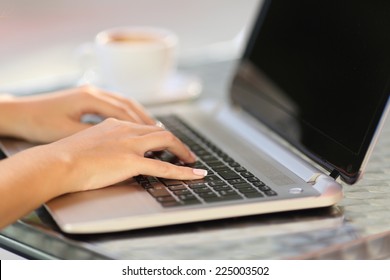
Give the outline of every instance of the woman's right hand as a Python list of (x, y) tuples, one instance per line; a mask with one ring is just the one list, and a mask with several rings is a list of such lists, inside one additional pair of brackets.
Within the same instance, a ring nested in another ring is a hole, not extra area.
[(95, 189), (111, 185), (140, 174), (175, 179), (201, 179), (208, 173), (204, 170), (194, 169), (189, 167), (176, 165), (158, 160), (145, 157), (145, 153), (166, 150), (177, 156), (183, 163), (192, 163), (197, 160), (191, 150), (170, 132), (154, 125), (145, 125), (109, 118), (99, 124), (53, 143), (42, 146), (45, 151), (60, 158), (67, 168), (67, 174), (60, 180), (67, 180), (59, 194), (78, 191)]
[(194, 169), (184, 166), (179, 166), (169, 163), (145, 157), (146, 152), (168, 150), (185, 163), (193, 163), (196, 159), (192, 152), (177, 138), (171, 133), (155, 125), (140, 124), (109, 118), (98, 124), (83, 130), (53, 143), (37, 146), (18, 153), (0, 162), (1, 177), (0, 184), (0, 228), (4, 227), (48, 201), (63, 194), (106, 187), (140, 174), (168, 178), (192, 180), (203, 178), (206, 174), (205, 170)]

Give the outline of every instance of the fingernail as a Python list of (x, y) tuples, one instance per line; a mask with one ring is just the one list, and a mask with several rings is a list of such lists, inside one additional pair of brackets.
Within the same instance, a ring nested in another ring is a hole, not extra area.
[(193, 169), (193, 173), (196, 175), (200, 176), (204, 176), (203, 177), (207, 175), (208, 171), (207, 173), (207, 170), (201, 169)]
[(156, 121), (155, 124), (155, 126), (159, 127), (163, 129), (165, 129), (166, 128), (164, 124), (162, 122), (158, 121)]

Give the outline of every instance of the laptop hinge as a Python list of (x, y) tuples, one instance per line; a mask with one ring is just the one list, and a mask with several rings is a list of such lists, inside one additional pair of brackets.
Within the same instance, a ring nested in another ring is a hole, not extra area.
[(328, 175), (331, 177), (335, 179), (336, 181), (337, 179), (340, 175), (339, 171), (335, 169)]
[[(320, 173), (320, 172), (318, 173), (313, 173), (309, 180), (306, 182), (309, 183), (315, 184), (319, 176), (324, 175), (324, 173)], [(333, 170), (329, 175), (329, 177), (334, 178), (332, 179), (337, 180), (337, 178), (338, 178), (340, 174), (337, 170)]]

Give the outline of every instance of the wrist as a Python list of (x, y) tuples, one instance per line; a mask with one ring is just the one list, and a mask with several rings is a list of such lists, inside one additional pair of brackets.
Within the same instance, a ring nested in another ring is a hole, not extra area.
[(47, 145), (41, 145), (18, 153), (4, 160), (0, 161), (1, 176), (0, 185), (0, 196), (3, 200), (0, 204), (0, 211), (1, 215), (0, 224), (0, 228), (5, 225), (32, 211), (48, 201), (56, 197), (69, 192), (68, 188), (69, 184), (68, 174), (69, 164), (62, 156), (57, 156)]
[(37, 146), (33, 148), (34, 150), (35, 156), (37, 159), (38, 168), (40, 168), (40, 174), (48, 174), (44, 176), (44, 182), (47, 186), (47, 189), (51, 191), (48, 193), (48, 198), (51, 199), (58, 196), (75, 191), (75, 183), (76, 177), (79, 172), (76, 172), (76, 161), (74, 157), (69, 153), (56, 147), (55, 141), (54, 143)]
[(8, 159), (14, 162), (14, 164), (18, 164), (23, 171), (21, 175), (26, 183), (30, 185), (30, 191), (35, 198), (37, 198), (39, 203), (44, 203), (56, 197), (73, 191), (72, 186), (73, 174), (76, 174), (73, 167), (72, 160), (63, 153), (56, 150), (51, 147), (51, 144), (46, 144), (33, 147), (16, 154)]
[(7, 99), (1, 98), (0, 101), (0, 136), (23, 137), (23, 128), (28, 120), (24, 103), (12, 98), (5, 98)]

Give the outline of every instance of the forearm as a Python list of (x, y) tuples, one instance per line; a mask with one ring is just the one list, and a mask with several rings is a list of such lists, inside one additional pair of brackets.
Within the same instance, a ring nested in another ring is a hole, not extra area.
[(28, 120), (27, 115), (25, 112), (25, 106), (24, 102), (19, 102), (21, 101), (11, 98), (13, 97), (8, 97), (0, 96), (0, 136), (7, 136), (20, 137), (22, 133), (21, 127), (23, 127), (23, 123), (27, 123)]
[(66, 180), (69, 173), (69, 164), (61, 157), (47, 151), (47, 147), (43, 146), (30, 149), (15, 155), (7, 159), (0, 161), (0, 168), (1, 172), (0, 183), (0, 229), (37, 208), (47, 201), (66, 192), (65, 190), (67, 182)]

